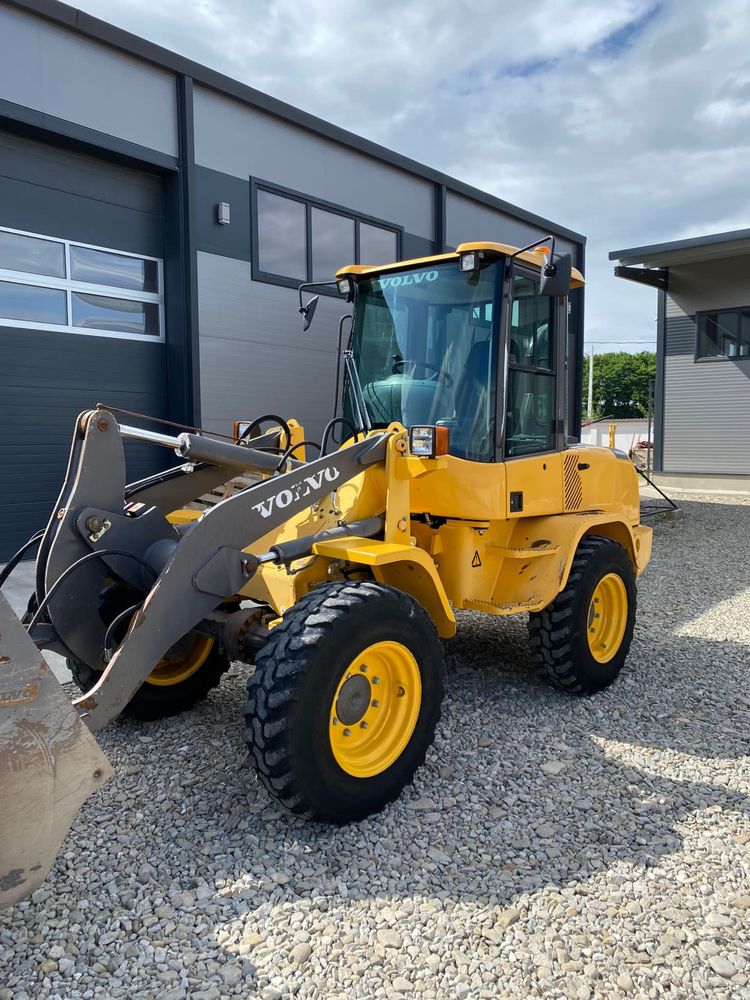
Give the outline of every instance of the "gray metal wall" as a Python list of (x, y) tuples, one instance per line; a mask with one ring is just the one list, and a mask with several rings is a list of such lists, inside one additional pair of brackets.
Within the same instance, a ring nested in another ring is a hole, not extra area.
[(174, 75), (107, 46), (13, 8), (0, 4), (0, 38), (2, 42), (0, 64), (0, 97), (4, 100), (172, 155), (177, 153), (176, 93)]
[[(448, 192), (446, 202), (446, 239), (449, 246), (455, 247), (464, 242), (484, 240), (492, 242), (502, 242), (515, 246), (521, 247), (544, 235), (537, 225), (514, 217), (490, 206), (482, 204), (455, 192)], [(575, 265), (577, 245), (559, 236), (556, 252), (572, 252)]]
[[(433, 253), (435, 192), (433, 183), (200, 86), (195, 88), (194, 124), (197, 187), (207, 204), (197, 206), (198, 277), (202, 424), (225, 433), (233, 421), (271, 410), (302, 420), (309, 435), (318, 439), (332, 411), (335, 377), (337, 321), (347, 310), (344, 301), (322, 295), (313, 326), (307, 334), (302, 334), (296, 291), (265, 282), (251, 280), (249, 210), (251, 176), (404, 228), (403, 255), (408, 256)], [(215, 204), (226, 199), (232, 206), (232, 224), (224, 228), (215, 223)]]
[(750, 358), (695, 361), (696, 333), (695, 313), (711, 309), (750, 305), (750, 255), (736, 258), (671, 267), (666, 305), (666, 331), (665, 336), (662, 469), (665, 473), (750, 475)]
[(322, 296), (311, 328), (303, 334), (295, 291), (275, 285), (251, 280), (250, 262), (200, 252), (198, 256), (198, 269), (202, 422), (207, 429), (230, 434), (233, 420), (252, 418), (268, 411), (301, 420), (308, 435), (319, 440), (324, 423), (331, 417), (335, 377), (337, 322), (347, 307), (342, 300)]
[(324, 137), (197, 85), (195, 89), (195, 158), (197, 164), (242, 178), (251, 176), (302, 192), (307, 195), (402, 226), (410, 233), (432, 239), (434, 230), (434, 185), (407, 172), (331, 141)]

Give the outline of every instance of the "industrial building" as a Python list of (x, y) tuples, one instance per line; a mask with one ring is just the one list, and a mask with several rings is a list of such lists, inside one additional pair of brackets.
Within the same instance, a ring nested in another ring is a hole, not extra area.
[[(330, 279), (339, 264), (419, 257), (470, 240), (491, 240), (521, 246), (549, 232), (583, 271), (584, 237), (54, 0), (0, 1), (0, 423), (1, 427), (0, 560), (47, 521), (63, 475), (75, 415), (99, 402), (227, 434), (234, 421), (270, 411), (298, 417), (314, 437), (330, 414), (335, 379), (337, 323), (345, 308), (337, 296), (324, 289), (313, 328), (302, 334), (295, 288), (302, 282)], [(582, 291), (572, 294), (568, 356), (568, 430), (578, 430), (583, 311)], [(164, 461), (165, 451), (128, 445), (129, 479), (140, 478)]]
[(610, 252), (609, 258), (619, 262), (614, 274), (658, 289), (657, 348), (654, 425), (654, 469), (663, 484), (743, 491), (750, 488), (750, 266), (750, 228)]

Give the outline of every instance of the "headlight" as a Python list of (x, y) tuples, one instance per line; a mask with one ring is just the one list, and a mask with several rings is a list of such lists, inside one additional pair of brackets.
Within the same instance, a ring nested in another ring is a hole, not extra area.
[(428, 458), (434, 458), (448, 453), (449, 445), (449, 431), (446, 426), (413, 426), (409, 432), (409, 449), (411, 454), (417, 457)]

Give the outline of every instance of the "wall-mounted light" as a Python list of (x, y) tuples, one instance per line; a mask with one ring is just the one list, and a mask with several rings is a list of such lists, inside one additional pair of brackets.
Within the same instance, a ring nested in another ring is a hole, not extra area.
[(217, 205), (217, 220), (219, 225), (230, 225), (230, 203), (222, 202)]

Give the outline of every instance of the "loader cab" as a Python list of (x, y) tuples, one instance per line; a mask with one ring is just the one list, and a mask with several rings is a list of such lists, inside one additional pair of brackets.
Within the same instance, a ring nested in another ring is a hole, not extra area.
[[(526, 254), (510, 262), (511, 248), (485, 244), (483, 250), (468, 253), (463, 245), (455, 253), (387, 268), (348, 268), (344, 271), (354, 280), (354, 320), (350, 347), (372, 425), (383, 428), (395, 420), (407, 426), (432, 425), (449, 428), (449, 454), (475, 462), (495, 462), (564, 448), (567, 296), (542, 294), (542, 254)], [(343, 414), (351, 420), (355, 411), (350, 382), (346, 382)]]

